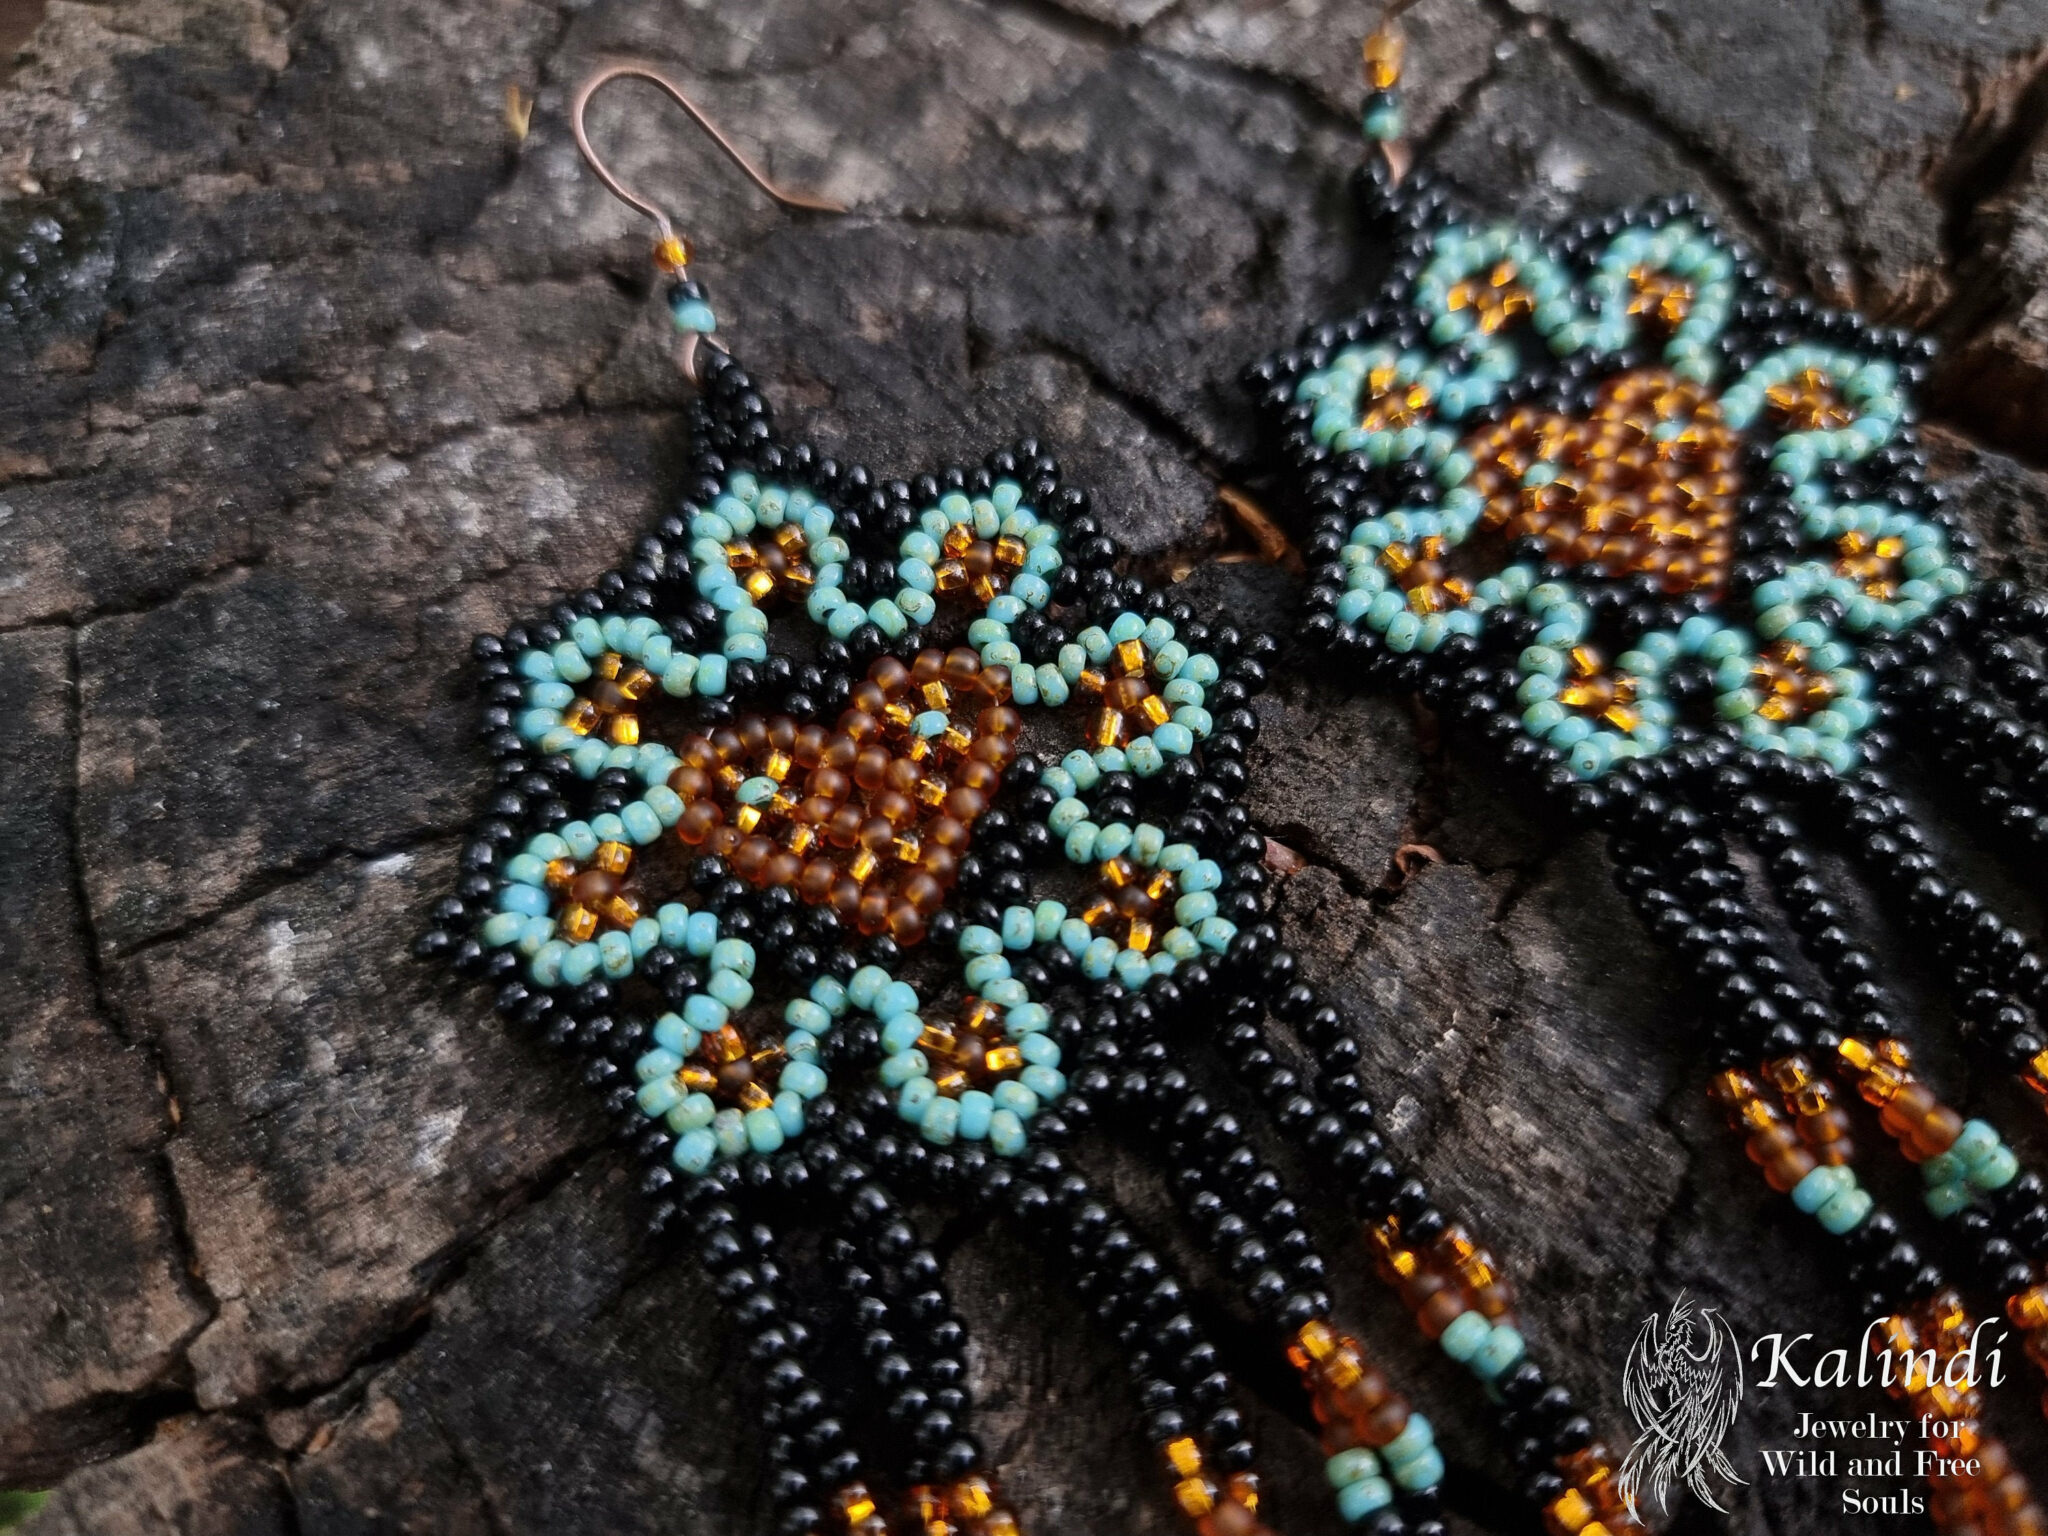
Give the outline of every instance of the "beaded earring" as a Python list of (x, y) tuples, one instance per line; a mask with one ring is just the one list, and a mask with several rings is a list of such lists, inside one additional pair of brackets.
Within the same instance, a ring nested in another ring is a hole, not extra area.
[[(473, 647), (495, 784), (418, 953), (495, 984), (498, 1012), (578, 1060), (643, 1165), (652, 1226), (695, 1247), (758, 1369), (779, 1531), (789, 1536), (1008, 1536), (1016, 1531), (971, 1430), (962, 1323), (904, 1205), (908, 1193), (994, 1207), (1025, 1223), (1122, 1348), (1175, 1501), (1201, 1536), (1266, 1536), (1251, 1441), (1185, 1282), (1058, 1149), (1086, 1128), (1135, 1130), (1168, 1159), (1179, 1202), (1299, 1372), (1323, 1431), (1339, 1513), (1375, 1536), (1435, 1536), (1444, 1462), (1429, 1426), (1337, 1325), (1302, 1209), (1167, 1028), (1191, 1019), (1218, 1026), (1229, 1080), (1248, 1082), (1374, 1217), (1381, 1268), (1431, 1332), (1499, 1397), (1524, 1458), (1576, 1469), (1571, 1499), (1612, 1507), (1611, 1471), (1569, 1398), (1530, 1360), (1493, 1261), (1388, 1154), (1352, 1066), (1359, 1050), (1264, 921), (1263, 846), (1239, 801), (1272, 639), (1213, 625), (1116, 567), (1120, 548), (1035, 440), (992, 455), (981, 466), (890, 482), (781, 436), (753, 380), (727, 351), (684, 242), (659, 208), (621, 187), (589, 145), (583, 112), (604, 83), (638, 77), (663, 88), (757, 185), (786, 207), (834, 207), (773, 186), (671, 81), (634, 63), (595, 74), (572, 98), (575, 140), (605, 186), (657, 223), (656, 257), (695, 396), (684, 412), (691, 450), (682, 503), (593, 584)], [(1298, 1074), (1266, 1047), (1268, 1015), (1296, 1024), (1318, 1053), (1314, 1071)]]
[[(1301, 631), (1358, 679), (1418, 692), (1519, 773), (1556, 813), (1606, 833), (1619, 887), (1712, 999), (1713, 1095), (1769, 1183), (1839, 1241), (1894, 1395), (1953, 1430), (1940, 1450), (1974, 1469), (1930, 1491), (1936, 1523), (1953, 1530), (2048, 1531), (2008, 1451), (1978, 1425), (1981, 1398), (1911, 1364), (1947, 1365), (1976, 1327), (1961, 1294), (1857, 1183), (1849, 1103), (1861, 1098), (1925, 1180), (1925, 1200), (1966, 1280), (1999, 1300), (2035, 1364), (2048, 1368), (2048, 1202), (1994, 1127), (1950, 1110), (1914, 1069), (1904, 1017), (1814, 854), (1841, 854), (1937, 966), (1978, 1053), (2048, 1096), (2048, 967), (2025, 937), (1955, 875), (1895, 792), (1885, 766), (1910, 751), (1953, 777), (1956, 803), (2025, 861), (2048, 840), (2047, 600), (1973, 575), (1970, 540), (1929, 480), (1912, 422), (1931, 343), (1789, 295), (1685, 197), (1544, 230), (1485, 220), (1410, 160), (1396, 94), (1403, 52), (1389, 21), (1365, 43), (1363, 202), (1394, 242), (1392, 272), (1370, 304), (1247, 369), (1306, 530), (1311, 579)], [(1760, 906), (1735, 849), (1751, 851), (1790, 935)], [(1794, 946), (1821, 980), (1817, 992), (1794, 974)]]

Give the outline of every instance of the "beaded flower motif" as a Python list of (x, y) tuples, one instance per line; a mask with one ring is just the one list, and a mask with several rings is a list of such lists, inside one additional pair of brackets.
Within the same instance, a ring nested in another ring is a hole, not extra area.
[(1680, 724), (1729, 731), (1750, 747), (1852, 768), (1874, 713), (1864, 644), (1908, 630), (1970, 583), (1926, 486), (1909, 475), (1915, 344), (1844, 315), (1808, 312), (1792, 323), (1752, 262), (1682, 201), (1549, 235), (1451, 220), (1424, 227), (1379, 304), (1255, 369), (1320, 510), (1316, 604), (1342, 634), (1396, 655), (1460, 657), (1508, 645), (1522, 727), (1589, 779), (1625, 758), (1662, 752)]
[[(505, 861), (480, 943), (516, 955), (525, 981), (551, 991), (654, 974), (669, 1001), (637, 1066), (639, 1111), (672, 1133), (677, 1168), (700, 1174), (722, 1159), (774, 1151), (804, 1129), (806, 1106), (829, 1090), (833, 1038), (854, 1018), (877, 1033), (875, 1077), (928, 1142), (976, 1141), (1007, 1157), (1025, 1149), (1030, 1119), (1066, 1089), (1047, 1008), (1012, 969), (1012, 959), (1057, 949), (1078, 976), (1137, 990), (1195, 955), (1222, 953), (1237, 930), (1217, 909), (1221, 867), (1152, 823), (1095, 815), (1091, 793), (1108, 779), (1152, 780), (1192, 754), (1213, 729), (1204, 694), (1222, 675), (1216, 660), (1181, 643), (1167, 617), (1128, 612), (1048, 646), (1042, 621), (1032, 634), (1045, 659), (1029, 662), (1012, 629), (1047, 608), (1064, 563), (1061, 523), (1033, 509), (1015, 479), (994, 480), (982, 496), (952, 490), (919, 509), (887, 561), (857, 560), (828, 501), (804, 487), (733, 470), (682, 520), (698, 620), (666, 624), (649, 613), (581, 614), (508, 658), (520, 702), (511, 724), (522, 746), (589, 782), (609, 777), (631, 787), (615, 807), (534, 833)], [(1017, 758), (1026, 713), (1051, 717), (1072, 703), (1081, 741), (1039, 772), (1036, 795), (1051, 842), (1093, 877), (1097, 893), (1074, 908), (1054, 898), (1000, 909), (993, 923), (950, 924), (961, 961), (957, 1002), (934, 1010), (913, 983), (876, 964), (809, 978), (781, 1005), (779, 1027), (762, 1027), (755, 1004), (756, 951), (683, 890), (688, 859), (711, 854), (740, 885), (786, 893), (826, 915), (832, 932), (917, 946), (946, 905), (975, 831)], [(833, 722), (724, 706), (737, 667), (768, 663), (775, 604), (839, 643), (869, 628), (884, 647)], [(948, 601), (966, 607), (960, 645), (918, 647)], [(691, 701), (709, 701), (713, 718), (691, 724)]]

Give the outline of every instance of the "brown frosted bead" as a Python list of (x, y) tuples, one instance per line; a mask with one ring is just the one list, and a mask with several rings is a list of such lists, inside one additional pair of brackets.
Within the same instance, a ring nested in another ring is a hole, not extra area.
[(913, 821), (917, 814), (917, 804), (906, 795), (890, 790), (883, 790), (872, 798), (871, 806), (874, 811), (894, 825), (901, 826)]
[(970, 838), (969, 828), (961, 821), (950, 816), (942, 816), (924, 830), (927, 843), (952, 850), (957, 853), (963, 851)]
[(803, 900), (814, 905), (825, 901), (830, 895), (839, 874), (837, 867), (829, 859), (819, 858), (812, 860), (804, 865), (798, 880), (798, 891)]
[(957, 785), (991, 795), (999, 786), (1002, 776), (999, 769), (984, 761), (970, 758), (960, 764), (953, 777)]
[(996, 704), (1004, 703), (1010, 698), (1012, 690), (1012, 677), (1010, 667), (998, 663), (984, 668), (977, 679), (977, 687)]
[(885, 656), (878, 659), (871, 665), (866, 683), (874, 685), (887, 695), (899, 693), (910, 681), (911, 671), (901, 660), (893, 656)]
[(834, 768), (821, 765), (811, 770), (806, 779), (806, 789), (809, 795), (832, 801), (844, 799), (851, 791), (854, 781), (844, 773)]
[(920, 688), (927, 683), (941, 680), (944, 664), (944, 655), (936, 650), (922, 650), (914, 657), (909, 670), (909, 680), (912, 685)]
[(755, 835), (746, 837), (732, 856), (734, 873), (744, 879), (759, 883), (765, 875), (768, 862), (775, 849), (773, 843), (765, 837)]
[(1406, 1426), (1410, 1415), (1408, 1405), (1398, 1398), (1391, 1398), (1366, 1415), (1359, 1425), (1361, 1439), (1365, 1445), (1377, 1449), (1386, 1445), (1396, 1438)]
[(1775, 1121), (1754, 1131), (1746, 1141), (1745, 1150), (1752, 1160), (1761, 1164), (1778, 1155), (1801, 1145), (1795, 1131), (1780, 1121)]
[(1918, 1160), (1923, 1161), (1947, 1151), (1961, 1134), (1963, 1122), (1959, 1114), (1948, 1106), (1937, 1105), (1913, 1128), (1911, 1152), (1918, 1154)]
[(982, 736), (977, 738), (969, 751), (970, 758), (989, 764), (999, 769), (1005, 767), (1015, 757), (1017, 749), (1013, 738), (1006, 736)]
[(880, 725), (874, 713), (858, 708), (850, 708), (842, 713), (838, 725), (839, 733), (858, 745), (873, 741), (880, 733)]
[(873, 716), (880, 716), (890, 700), (883, 688), (873, 681), (863, 681), (853, 687), (849, 695), (849, 709)]
[(1207, 1515), (1196, 1521), (1196, 1529), (1201, 1536), (1258, 1536), (1263, 1527), (1255, 1514), (1233, 1499), (1226, 1497)]
[(573, 900), (587, 908), (598, 909), (620, 890), (620, 882), (609, 873), (596, 869), (588, 869), (577, 875), (570, 885), (570, 892)]
[(775, 886), (795, 885), (804, 862), (798, 855), (787, 850), (778, 850), (770, 856), (763, 874), (763, 884)]
[(1468, 1310), (1466, 1300), (1451, 1287), (1447, 1286), (1429, 1297), (1417, 1313), (1417, 1322), (1422, 1332), (1433, 1341), (1439, 1338), (1454, 1320)]
[(919, 868), (943, 886), (951, 886), (957, 876), (958, 866), (958, 857), (951, 849), (931, 844), (928, 837), (919, 858)]
[(814, 795), (800, 801), (797, 811), (797, 819), (808, 824), (820, 826), (826, 825), (842, 803), (837, 799)]
[(993, 705), (981, 712), (976, 723), (979, 733), (989, 736), (1004, 736), (1016, 734), (1022, 728), (1022, 717), (1014, 707), (1007, 705)]
[(924, 775), (918, 765), (907, 758), (897, 757), (890, 761), (883, 775), (883, 783), (889, 789), (906, 796), (913, 794)]
[(1817, 1165), (1813, 1155), (1801, 1147), (1795, 1147), (1777, 1155), (1762, 1164), (1767, 1183), (1777, 1192), (1787, 1193), (1801, 1182)]
[(963, 822), (973, 822), (987, 809), (988, 797), (982, 791), (961, 786), (949, 792), (942, 803), (947, 816)]
[(720, 824), (723, 818), (719, 806), (707, 799), (699, 799), (688, 803), (676, 824), (676, 832), (681, 841), (692, 846), (701, 844), (709, 833)]
[(769, 720), (767, 730), (767, 744), (775, 750), (786, 753), (790, 752), (796, 740), (797, 730), (795, 722), (787, 715), (777, 715)]
[(936, 912), (944, 900), (944, 888), (939, 879), (927, 872), (921, 870), (911, 874), (900, 885), (899, 892), (903, 899), (919, 913), (928, 916)]
[(869, 745), (860, 748), (853, 761), (852, 770), (852, 782), (864, 790), (873, 791), (881, 786), (892, 760), (886, 748), (878, 745)]
[(855, 920), (857, 927), (862, 934), (872, 936), (882, 931), (886, 924), (890, 905), (887, 895), (879, 890), (870, 888), (863, 892), (856, 906)]
[(702, 768), (686, 762), (672, 771), (668, 780), (669, 787), (688, 803), (709, 793), (712, 788), (712, 779)]
[(827, 841), (833, 846), (842, 849), (852, 847), (857, 839), (864, 817), (859, 807), (850, 803), (842, 803), (833, 813), (825, 825)]
[(818, 760), (821, 765), (831, 767), (842, 772), (851, 772), (860, 749), (857, 743), (849, 737), (842, 734), (836, 734), (828, 738)]
[(815, 723), (809, 723), (797, 728), (790, 749), (793, 760), (801, 767), (808, 769), (818, 766), (827, 743), (830, 738), (824, 727)]
[(943, 660), (942, 679), (950, 685), (961, 686), (975, 683), (982, 669), (980, 657), (972, 649), (961, 647), (947, 652)]

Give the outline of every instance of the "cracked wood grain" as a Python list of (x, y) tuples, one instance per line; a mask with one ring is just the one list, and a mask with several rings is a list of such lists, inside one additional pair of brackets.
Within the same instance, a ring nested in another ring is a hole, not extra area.
[[(1260, 485), (1237, 368), (1305, 324), (1355, 304), (1380, 257), (1348, 205), (1356, 47), (1373, 0), (945, 0), (412, 7), (401, 0), (169, 0), (149, 7), (56, 1), (0, 95), (0, 277), (0, 369), (35, 382), (0, 398), (0, 701), (21, 748), (0, 758), (0, 851), (17, 882), (0, 934), (0, 1361), (0, 1482), (58, 1482), (36, 1532), (731, 1532), (755, 1529), (765, 1503), (726, 1335), (692, 1271), (641, 1241), (628, 1168), (541, 1048), (500, 1034), (485, 1001), (404, 957), (478, 784), (458, 663), (469, 636), (585, 580), (674, 494), (676, 383), (636, 227), (582, 174), (560, 118), (564, 92), (598, 55), (649, 54), (688, 77), (776, 175), (848, 200), (851, 217), (794, 221), (764, 206), (660, 112), (609, 100), (598, 125), (626, 171), (686, 212), (721, 318), (792, 431), (906, 476), (1035, 430), (1151, 567), (1191, 570), (1188, 600), (1286, 633), (1295, 589), (1282, 571), (1218, 562), (1217, 485)], [(1617, 1367), (1635, 1318), (1683, 1284), (1751, 1329), (1823, 1323), (1830, 1295), (1804, 1234), (1749, 1180), (1702, 1101), (1692, 1016), (1586, 845), (1536, 821), (1408, 706), (1312, 677), (1265, 699), (1255, 817), (1307, 858), (1280, 898), (1305, 950), (1355, 1002), (1373, 1092), (1409, 1153), (1519, 1271), (1531, 1326), (1605, 1424), (1620, 1426)], [(1999, 561), (2048, 572), (2048, 478), (1971, 440), (2029, 445), (2048, 423), (2040, 287), (2039, 17), (2004, 5), (1959, 28), (1939, 0), (1646, 9), (1616, 0), (1426, 0), (1413, 11), (1413, 114), (1429, 155), (1491, 207), (1544, 218), (1673, 189), (1697, 191), (1803, 285), (1941, 319), (1959, 358), (1939, 400), (1943, 472)], [(987, 1222), (945, 1234), (986, 1434), (1033, 1530), (1132, 1536), (1170, 1531), (1108, 1344), (1017, 1234)], [(1481, 1408), (1369, 1283), (1357, 1234), (1328, 1221), (1344, 1307), (1440, 1423), (1461, 1533), (1525, 1528)], [(1230, 1345), (1291, 1533), (1335, 1531), (1285, 1371), (1243, 1337)], [(1207, 1275), (1143, 1160), (1112, 1137), (1086, 1154), (1156, 1241)], [(1732, 1529), (1814, 1529), (1829, 1513), (1782, 1484), (1745, 1490)], [(1389, 888), (1395, 850), (1423, 837), (1443, 856)], [(503, 127), (508, 80), (537, 102), (523, 143)]]

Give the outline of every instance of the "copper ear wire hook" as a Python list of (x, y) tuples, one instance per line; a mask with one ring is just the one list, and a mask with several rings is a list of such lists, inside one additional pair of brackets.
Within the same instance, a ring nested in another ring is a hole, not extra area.
[(673, 223), (659, 207), (629, 190), (610, 171), (591, 144), (586, 125), (586, 109), (592, 96), (607, 83), (621, 78), (637, 78), (656, 85), (687, 113), (715, 144), (758, 188), (783, 207), (841, 214), (847, 210), (842, 203), (788, 190), (771, 181), (716, 125), (674, 81), (650, 66), (635, 62), (620, 62), (600, 68), (579, 85), (570, 103), (571, 130), (581, 155), (602, 184), (617, 198), (654, 221), (665, 240), (674, 237)]
[[(603, 66), (580, 83), (570, 101), (570, 119), (573, 137), (586, 163), (609, 192), (656, 224), (661, 238), (656, 257), (678, 273), (688, 260), (689, 246), (678, 238), (671, 220), (658, 206), (627, 189), (601, 160), (590, 141), (586, 124), (587, 107), (594, 94), (607, 83), (628, 77), (653, 83), (683, 109), (691, 119), (751, 181), (781, 207), (842, 214), (846, 206), (835, 201), (791, 191), (775, 184), (731, 141), (676, 83), (649, 65), (629, 61)], [(679, 367), (692, 384), (701, 383), (697, 365), (699, 347), (706, 344), (725, 350), (719, 342), (694, 330), (685, 333)]]

